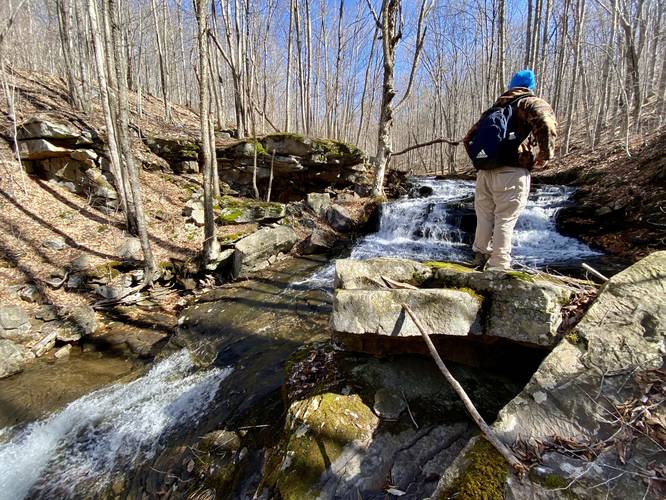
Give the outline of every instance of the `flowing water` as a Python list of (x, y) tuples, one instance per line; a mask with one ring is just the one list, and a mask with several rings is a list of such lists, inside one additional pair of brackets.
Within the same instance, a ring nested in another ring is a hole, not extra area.
[[(239, 425), (244, 415), (263, 409), (260, 418), (279, 419), (284, 361), (301, 345), (314, 339), (326, 339), (334, 264), (310, 259), (294, 259), (280, 263), (261, 277), (229, 285), (198, 300), (197, 304), (185, 310), (178, 332), (171, 343), (185, 348), (155, 364), (146, 375), (124, 384), (115, 384), (86, 395), (44, 418), (27, 425), (0, 429), (0, 499), (96, 497), (122, 472), (137, 484), (122, 487), (155, 496), (165, 475), (152, 466), (174, 441), (192, 443), (207, 431)], [(469, 182), (426, 179), (416, 181), (417, 187), (433, 190), (427, 197), (396, 200), (383, 205), (378, 231), (362, 239), (352, 248), (350, 258), (361, 259), (377, 256), (392, 256), (428, 260), (469, 260), (473, 184)], [(527, 266), (540, 267), (570, 264), (595, 256), (596, 252), (574, 239), (563, 237), (555, 230), (554, 215), (572, 193), (567, 188), (549, 186), (536, 188), (513, 236), (515, 261)], [(190, 352), (212, 361), (207, 368), (196, 368)]]
[[(449, 180), (437, 180), (433, 178), (421, 178), (413, 180), (415, 191), (424, 188), (432, 193), (424, 197), (402, 199), (383, 204), (378, 231), (365, 237), (353, 247), (349, 259), (362, 259), (381, 256), (407, 258), (421, 261), (436, 260), (465, 262), (471, 259), (471, 245), (474, 230), (473, 207), (474, 183), (469, 181)], [(571, 268), (586, 259), (594, 259), (602, 255), (576, 239), (561, 235), (556, 231), (555, 217), (558, 210), (568, 204), (574, 190), (564, 186), (538, 186), (530, 194), (527, 206), (517, 222), (513, 238), (513, 257), (515, 265), (536, 268)], [(301, 282), (325, 289), (331, 289), (335, 263), (331, 264)]]

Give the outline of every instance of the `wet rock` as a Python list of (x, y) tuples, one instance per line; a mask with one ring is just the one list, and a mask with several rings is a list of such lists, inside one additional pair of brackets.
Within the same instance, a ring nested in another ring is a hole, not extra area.
[(200, 448), (206, 452), (210, 452), (235, 451), (241, 448), (241, 444), (240, 437), (237, 432), (226, 430), (217, 430), (219, 431), (214, 431), (207, 434), (200, 440)]
[(335, 288), (348, 289), (377, 289), (381, 286), (377, 283), (383, 283), (382, 277), (388, 278), (395, 281), (416, 286), (420, 285), (432, 276), (433, 272), (431, 268), (420, 263), (404, 259), (386, 258), (374, 258), (365, 260), (340, 259), (336, 260), (335, 277)]
[(141, 242), (138, 238), (128, 238), (116, 249), (116, 253), (121, 259), (132, 260), (141, 260), (143, 256)]
[(288, 252), (299, 240), (298, 234), (290, 226), (276, 226), (263, 228), (252, 234), (242, 239), (235, 244), (235, 252), (232, 273), (234, 277), (244, 277), (250, 272), (267, 266), (268, 259), (272, 256), (278, 255), (281, 252)]
[(402, 307), (403, 303), (409, 305), (419, 319), (428, 334), (452, 335), (463, 336), (468, 335), (470, 331), (480, 331), (479, 316), (482, 301), (478, 295), (464, 291), (445, 289), (428, 289), (362, 290), (346, 290), (338, 289), (335, 294), (334, 308), (331, 317), (331, 327), (334, 332), (363, 334), (369, 333), (394, 337), (416, 336), (420, 337), (421, 333)]
[(316, 214), (321, 218), (324, 218), (328, 209), (331, 204), (331, 198), (329, 193), (308, 193), (306, 199), (306, 205)]
[(72, 346), (69, 344), (66, 345), (58, 349), (54, 354), (55, 358), (57, 359), (61, 359), (69, 356), (71, 352)]
[(30, 350), (11, 341), (0, 337), (0, 379), (16, 373), (20, 372), (27, 363), (34, 359), (34, 355)]
[(344, 232), (353, 231), (356, 226), (356, 221), (350, 210), (343, 206), (338, 204), (331, 204), (326, 213), (326, 220), (336, 231)]
[(32, 327), (27, 314), (20, 306), (12, 305), (0, 305), (0, 338), (2, 338), (18, 342), (30, 340), (29, 333)]
[(384, 420), (397, 420), (400, 416), (407, 406), (403, 396), (386, 388), (382, 388), (375, 393), (373, 409), (377, 416)]
[(57, 251), (59, 251), (64, 249), (68, 246), (63, 238), (54, 238), (46, 240), (41, 245), (47, 248)]

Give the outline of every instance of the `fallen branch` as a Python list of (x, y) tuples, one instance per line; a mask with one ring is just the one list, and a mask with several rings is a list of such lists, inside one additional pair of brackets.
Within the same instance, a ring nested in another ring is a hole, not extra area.
[(515, 455), (512, 450), (499, 439), (478, 412), (466, 393), (463, 388), (453, 376), (443, 362), (429, 336), (426, 332), (420, 321), (412, 310), (408, 305), (403, 303), (401, 305), (405, 311), (410, 317), (422, 335), (430, 352), (436, 363), (439, 369), (463, 402), (467, 411), (477, 425), (480, 429), (482, 434), (489, 443), (495, 448), (520, 476), (524, 475), (527, 471), (526, 467)]
[(446, 143), (450, 145), (455, 146), (459, 145), (461, 141), (457, 141), (446, 138), (438, 138), (427, 142), (420, 143), (410, 146), (398, 152), (392, 153), (392, 156), (397, 156), (408, 153), (410, 151), (420, 148), (436, 144), (442, 143)]
[(585, 263), (580, 264), (584, 269), (603, 281), (604, 282), (606, 282), (610, 279), (593, 268), (589, 265)]

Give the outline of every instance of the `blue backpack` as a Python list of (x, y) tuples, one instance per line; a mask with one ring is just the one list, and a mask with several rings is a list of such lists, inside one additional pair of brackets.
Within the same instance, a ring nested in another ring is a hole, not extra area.
[(530, 93), (518, 97), (503, 106), (494, 106), (484, 112), (479, 121), (475, 132), (467, 146), (467, 152), (476, 170), (487, 170), (505, 166), (517, 165), (518, 153), (518, 147), (527, 137), (519, 135), (512, 127), (513, 105), (523, 98), (534, 96)]

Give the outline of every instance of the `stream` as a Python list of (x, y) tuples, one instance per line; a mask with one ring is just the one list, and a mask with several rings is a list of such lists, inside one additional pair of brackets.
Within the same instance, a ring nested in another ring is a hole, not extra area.
[[(143, 376), (124, 383), (117, 382), (87, 394), (61, 408), (28, 422), (0, 429), (0, 500), (31, 498), (72, 498), (109, 496), (109, 492), (157, 495), (165, 482), (164, 473), (197, 438), (212, 430), (265, 423), (278, 425), (283, 414), (281, 391), (284, 380), (284, 363), (295, 350), (306, 343), (329, 339), (328, 324), (334, 263), (313, 257), (284, 260), (260, 276), (228, 285), (205, 294), (183, 312), (178, 329), (161, 358)], [(363, 259), (381, 255), (428, 260), (469, 261), (471, 197), (474, 183), (424, 178), (417, 181), (429, 194), (425, 197), (396, 200), (383, 205), (378, 231), (359, 240), (351, 250), (350, 258)], [(527, 208), (519, 220), (514, 237), (514, 256), (517, 264), (535, 268), (566, 268), (578, 265), (583, 260), (599, 258), (599, 254), (580, 242), (556, 233), (554, 217), (558, 209), (566, 204), (572, 193), (567, 187), (543, 186), (533, 189)], [(252, 496), (257, 484), (260, 455), (250, 450), (249, 461), (255, 464), (232, 497)], [(268, 428), (269, 436), (280, 429)]]

